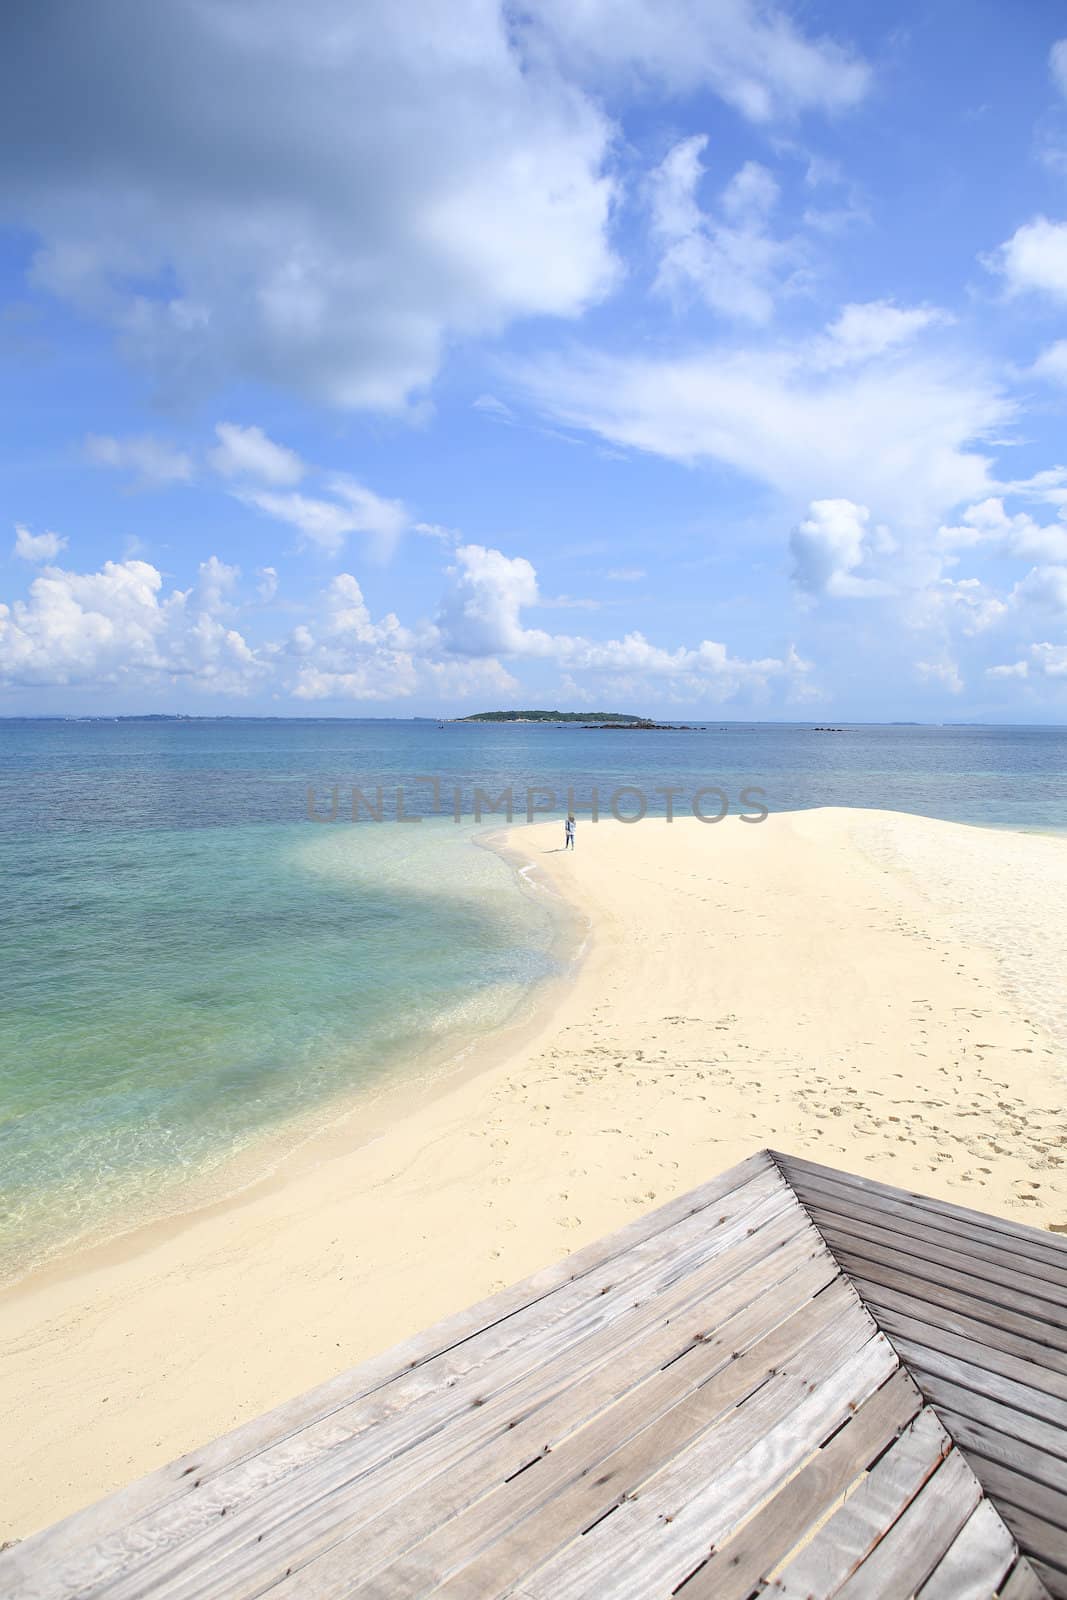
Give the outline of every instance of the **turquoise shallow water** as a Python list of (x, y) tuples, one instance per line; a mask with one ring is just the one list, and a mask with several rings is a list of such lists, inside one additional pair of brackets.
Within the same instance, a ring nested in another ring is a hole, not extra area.
[[(13, 1274), (79, 1239), (176, 1208), (190, 1183), (225, 1185), (231, 1162), (329, 1116), (362, 1089), (391, 1081), (432, 1052), (445, 1054), (506, 1019), (538, 983), (557, 970), (554, 924), (542, 899), (521, 892), (513, 869), (472, 843), (472, 790), (513, 788), (520, 813), (527, 786), (575, 791), (581, 828), (594, 786), (603, 804), (619, 785), (641, 788), (654, 812), (666, 804), (656, 789), (695, 787), (720, 784), (736, 811), (742, 787), (759, 786), (772, 810), (829, 804), (885, 807), (993, 826), (1059, 828), (1067, 825), (1067, 731), (1051, 729), (851, 729), (830, 736), (808, 728), (708, 724), (706, 732), (652, 733), (378, 722), (271, 722), (227, 720), (184, 723), (0, 723), (0, 1274)], [(345, 823), (351, 787), (381, 784), (388, 807), (402, 785), (407, 810), (426, 814), (422, 824)], [(324, 815), (335, 783), (342, 801), (337, 823), (316, 827), (306, 816), (309, 784)], [(433, 817), (431, 776), (438, 776), (446, 815)], [(458, 828), (448, 819), (455, 787), (466, 819)]]
[(410, 829), (312, 830), (305, 824), (248, 824), (187, 830), (113, 830), (0, 841), (6, 891), (0, 925), (3, 1019), (0, 1072), (0, 1270), (9, 1273), (111, 1223), (163, 1214), (178, 1201), (177, 1183), (196, 1177), (201, 1189), (239, 1151), (426, 1056), (503, 1021), (537, 980), (553, 970), (546, 910), (516, 892), (511, 869), (447, 823)]

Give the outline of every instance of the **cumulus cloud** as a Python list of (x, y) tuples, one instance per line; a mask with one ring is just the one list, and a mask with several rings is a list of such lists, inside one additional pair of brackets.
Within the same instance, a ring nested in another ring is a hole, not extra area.
[(236, 498), (297, 529), (305, 538), (329, 554), (336, 554), (343, 548), (349, 534), (355, 533), (367, 536), (369, 552), (375, 560), (386, 560), (411, 521), (402, 501), (385, 499), (346, 475), (334, 475), (327, 484), (333, 498), (309, 496), (295, 491), (287, 493), (247, 488), (234, 490)]
[(68, 543), (67, 538), (49, 530), (35, 536), (24, 524), (16, 524), (16, 536), (13, 552), (18, 558), (34, 563), (52, 562)]
[(1011, 598), (1016, 605), (1048, 612), (1067, 618), (1067, 565), (1049, 564), (1036, 567), (1014, 586)]
[(1012, 663), (999, 664), (987, 668), (987, 677), (1004, 680), (1025, 680), (1033, 677), (1057, 680), (1067, 679), (1067, 645), (1045, 642), (1032, 643), (1026, 656)]
[(304, 464), (296, 452), (271, 440), (260, 427), (223, 422), (216, 425), (215, 431), (219, 444), (209, 452), (209, 462), (216, 472), (227, 479), (246, 478), (274, 486), (291, 486), (299, 482), (305, 474)]
[(773, 238), (768, 224), (778, 198), (778, 187), (768, 169), (750, 160), (730, 180), (720, 198), (718, 216), (702, 211), (696, 193), (706, 172), (701, 157), (707, 145), (707, 137), (700, 134), (677, 143), (650, 177), (649, 190), (652, 232), (662, 252), (655, 288), (676, 298), (694, 292), (719, 313), (761, 325), (773, 315), (778, 278), (794, 257), (796, 248)]
[(1042, 525), (1026, 512), (1008, 514), (1002, 498), (994, 496), (968, 507), (957, 525), (940, 527), (939, 536), (941, 544), (948, 549), (988, 547), (1005, 556), (1034, 561), (1067, 561), (1067, 526), (1062, 521), (1049, 525)]
[(989, 257), (985, 258), (985, 266), (1004, 278), (1008, 293), (1013, 295), (1029, 292), (1044, 293), (1057, 300), (1067, 299), (1067, 222), (1054, 222), (1041, 215), (1023, 225)]
[(880, 580), (856, 573), (871, 555), (876, 532), (870, 528), (870, 510), (845, 499), (825, 499), (812, 502), (807, 516), (792, 532), (790, 542), (794, 563), (794, 578), (800, 588), (810, 594), (824, 594), (835, 597), (856, 597), (887, 594), (890, 587)]
[(870, 88), (870, 69), (856, 53), (837, 41), (807, 37), (782, 7), (753, 0), (620, 0), (540, 0), (529, 27), (539, 30), (569, 68), (605, 82), (642, 80), (684, 95), (707, 87), (753, 122), (765, 122), (807, 109), (836, 113), (856, 105)]
[[(433, 0), (353, 5), (347, 0), (230, 0), (222, 6), (183, 0), (160, 7), (119, 0), (98, 9), (44, 0), (9, 17), (0, 64), (0, 159), (7, 218), (38, 236), (32, 281), (113, 326), (127, 354), (148, 366), (165, 392), (182, 396), (237, 380), (283, 385), (335, 406), (399, 411), (433, 378), (449, 340), (497, 332), (516, 317), (573, 317), (609, 291), (618, 270), (606, 235), (616, 184), (606, 169), (614, 130), (592, 97), (554, 68), (543, 49), (525, 51), (504, 4), (478, 0), (444, 12)], [(817, 73), (817, 54), (800, 74)]]
[(164, 594), (162, 573), (144, 560), (107, 561), (97, 573), (80, 574), (51, 566), (31, 582), (28, 599), (0, 605), (0, 683), (9, 687), (131, 684), (138, 687), (177, 682), (229, 695), (244, 695), (259, 679), (263, 666), (242, 635), (219, 617), (237, 572), (213, 557), (201, 565), (198, 581), (192, 589)]
[(188, 483), (193, 479), (194, 470), (191, 456), (177, 447), (148, 435), (121, 439), (111, 436), (89, 434), (85, 442), (85, 455), (94, 464), (132, 473), (138, 487), (161, 488), (178, 483)]
[(437, 619), (440, 643), (449, 651), (464, 656), (499, 656), (550, 661), (566, 674), (593, 674), (632, 684), (656, 685), (673, 693), (722, 700), (746, 688), (765, 689), (774, 678), (798, 684), (811, 669), (792, 649), (785, 657), (748, 660), (732, 657), (723, 643), (706, 640), (694, 647), (666, 648), (653, 643), (637, 630), (619, 639), (597, 640), (525, 627), (521, 611), (541, 603), (535, 569), (524, 557), (508, 557), (498, 550), (470, 544), (459, 548), (449, 575), (450, 583)]

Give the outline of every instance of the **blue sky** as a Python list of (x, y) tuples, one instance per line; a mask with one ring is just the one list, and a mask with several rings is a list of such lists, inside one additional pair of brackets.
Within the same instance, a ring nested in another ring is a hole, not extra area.
[(89, 8), (45, 0), (8, 10), (0, 59), (0, 346), (5, 426), (0, 444), (0, 713), (149, 711), (429, 715), (522, 704), (742, 717), (1067, 722), (1067, 23), (1058, 4), (772, 5), (740, 0), (543, 0), (538, 4), (244, 0), (100, 0)]

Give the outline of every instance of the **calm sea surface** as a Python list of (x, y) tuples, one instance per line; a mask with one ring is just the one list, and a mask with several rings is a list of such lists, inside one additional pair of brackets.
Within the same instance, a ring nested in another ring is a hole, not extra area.
[[(520, 819), (531, 787), (587, 807), (595, 788), (604, 815), (616, 789), (640, 790), (652, 812), (663, 812), (667, 787), (680, 814), (697, 788), (719, 786), (737, 812), (742, 788), (759, 787), (770, 810), (829, 805), (889, 808), (978, 824), (1057, 830), (1067, 827), (1067, 729), (852, 727), (830, 734), (799, 726), (706, 724), (703, 732), (588, 731), (575, 726), (227, 720), (184, 722), (0, 722), (0, 1275), (16, 1273), (71, 1243), (174, 1208), (190, 1179), (206, 1184), (237, 1155), (329, 1115), (339, 1102), (502, 1022), (555, 967), (554, 924), (543, 901), (520, 891), (511, 868), (471, 843), (475, 787), (495, 798), (510, 785)], [(354, 785), (373, 802), (381, 785), (383, 816), (395, 818), (397, 788), (412, 823), (349, 821)], [(338, 821), (316, 825), (307, 817), (310, 785), (319, 817), (330, 817), (337, 785)], [(632, 814), (639, 800), (629, 792), (617, 803)], [(462, 824), (451, 821), (458, 789)]]

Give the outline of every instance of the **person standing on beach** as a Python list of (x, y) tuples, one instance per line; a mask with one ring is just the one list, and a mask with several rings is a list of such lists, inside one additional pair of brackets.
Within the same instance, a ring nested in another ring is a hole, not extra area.
[(575, 820), (573, 814), (569, 814), (565, 823), (565, 849), (573, 850), (575, 843)]

